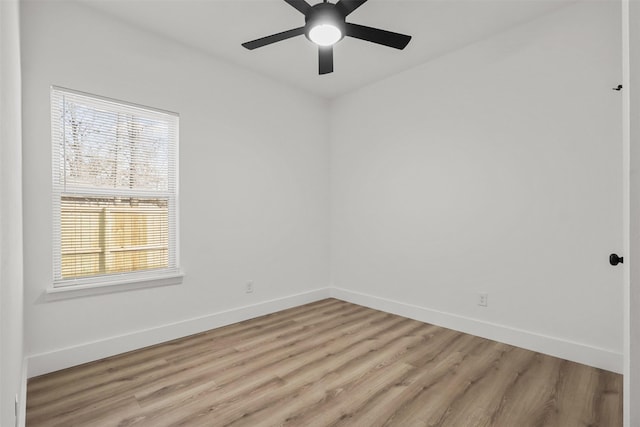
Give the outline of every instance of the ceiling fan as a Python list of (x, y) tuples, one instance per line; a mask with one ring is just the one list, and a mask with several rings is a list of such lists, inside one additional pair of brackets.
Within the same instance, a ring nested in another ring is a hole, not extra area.
[(309, 40), (318, 45), (319, 55), (319, 75), (326, 74), (333, 72), (333, 45), (347, 36), (402, 50), (412, 40), (410, 36), (380, 29), (346, 22), (346, 17), (368, 0), (340, 0), (336, 3), (330, 3), (326, 0), (312, 6), (304, 0), (283, 0), (305, 16), (305, 25), (303, 26), (247, 42), (241, 45), (251, 50), (304, 34)]

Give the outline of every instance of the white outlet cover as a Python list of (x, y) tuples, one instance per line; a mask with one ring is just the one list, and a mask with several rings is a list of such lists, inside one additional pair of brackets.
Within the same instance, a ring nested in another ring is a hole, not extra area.
[(488, 305), (488, 294), (486, 293), (482, 293), (478, 294), (478, 305), (480, 306), (487, 307)]

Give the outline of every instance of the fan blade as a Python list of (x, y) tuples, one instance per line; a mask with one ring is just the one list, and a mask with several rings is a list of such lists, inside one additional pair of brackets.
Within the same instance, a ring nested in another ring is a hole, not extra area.
[(351, 23), (346, 23), (346, 35), (363, 40), (395, 48), (400, 50), (404, 49), (411, 39), (411, 36), (401, 34), (376, 28), (359, 25)]
[(310, 5), (304, 0), (283, 0), (287, 3), (296, 9), (301, 13), (306, 15), (309, 10), (311, 9), (311, 5)]
[(333, 46), (319, 46), (319, 74), (321, 75), (331, 73), (333, 72)]
[(290, 38), (300, 35), (304, 34), (305, 27), (301, 27), (289, 30), (268, 36), (244, 43), (241, 45), (247, 49), (252, 50), (261, 47)]
[(336, 5), (336, 7), (344, 17), (348, 16), (351, 13), (356, 9), (366, 2), (368, 0), (340, 0)]

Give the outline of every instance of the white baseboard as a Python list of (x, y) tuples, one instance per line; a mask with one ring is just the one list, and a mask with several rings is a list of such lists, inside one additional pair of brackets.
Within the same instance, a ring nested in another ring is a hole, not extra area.
[(44, 374), (148, 346), (194, 334), (326, 298), (331, 297), (372, 308), (512, 345), (591, 366), (619, 373), (623, 372), (623, 355), (612, 351), (554, 337), (427, 308), (339, 288), (322, 288), (316, 290), (215, 313), (153, 328), (29, 356), (25, 362), (24, 373), (25, 384), (21, 406), (26, 402), (26, 378)]
[(112, 337), (52, 351), (28, 356), (27, 373), (29, 378), (137, 349), (209, 330), (319, 300), (329, 298), (330, 292), (328, 288), (322, 288), (316, 290), (254, 304), (181, 321), (157, 327)]
[(623, 355), (612, 351), (537, 333), (444, 312), (370, 295), (334, 287), (330, 289), (331, 297), (409, 318), (504, 343), (568, 360), (622, 374), (623, 368)]

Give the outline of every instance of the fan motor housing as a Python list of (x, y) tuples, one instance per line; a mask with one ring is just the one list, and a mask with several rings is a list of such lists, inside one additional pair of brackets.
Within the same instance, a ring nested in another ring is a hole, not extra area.
[(318, 25), (327, 24), (332, 25), (339, 29), (341, 33), (341, 37), (340, 40), (345, 37), (346, 29), (345, 18), (338, 10), (334, 4), (330, 3), (320, 3), (313, 6), (305, 16), (305, 35), (308, 40), (312, 41), (309, 36), (310, 30)]

